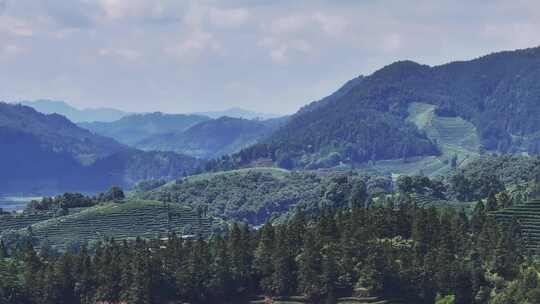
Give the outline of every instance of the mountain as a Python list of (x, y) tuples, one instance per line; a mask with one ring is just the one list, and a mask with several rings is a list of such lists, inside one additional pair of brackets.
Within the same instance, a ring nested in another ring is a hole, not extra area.
[(130, 187), (140, 180), (161, 178), (170, 179), (194, 172), (200, 167), (201, 163), (191, 157), (169, 152), (145, 152), (129, 148), (109, 138), (94, 134), (79, 127), (61, 115), (55, 114), (42, 114), (27, 106), (0, 103), (0, 165), (0, 193), (54, 193), (60, 191), (97, 191), (116, 185)]
[[(0, 103), (0, 128), (4, 129), (4, 134), (23, 133), (27, 135), (23, 138), (38, 140), (42, 148), (57, 153), (64, 153), (69, 155), (81, 163), (85, 164), (93, 162), (97, 159), (125, 149), (126, 147), (109, 138), (94, 134), (87, 130), (80, 128), (63, 116), (58, 114), (43, 114), (27, 106)], [(23, 140), (19, 141), (15, 138), (13, 144), (18, 144), (24, 142)]]
[(21, 101), (20, 104), (32, 107), (38, 111), (47, 114), (57, 113), (66, 117), (73, 122), (89, 122), (98, 121), (105, 122), (114, 121), (128, 115), (128, 113), (116, 109), (108, 108), (96, 108), (78, 109), (62, 101), (42, 100), (36, 100), (34, 101)]
[(282, 124), (283, 119), (273, 119), (266, 121), (251, 120), (227, 117), (205, 121), (197, 124), (184, 131), (174, 132), (150, 137), (138, 143), (136, 147), (146, 150), (175, 151), (200, 158), (212, 158), (237, 152), (244, 148), (256, 143), (261, 139), (269, 135)]
[(522, 50), (501, 52), (468, 61), (455, 62), (437, 66), (428, 66), (409, 61), (400, 61), (387, 66), (368, 76), (355, 79), (333, 94), (319, 102), (313, 103), (293, 115), (289, 122), (261, 144), (241, 152), (233, 158), (238, 164), (245, 165), (259, 158), (269, 158), (295, 168), (314, 168), (334, 166), (344, 163), (361, 164), (386, 160), (401, 159), (401, 165), (419, 157), (431, 157), (436, 162), (448, 164), (451, 155), (457, 155), (460, 161), (487, 151), (499, 153), (538, 153), (540, 146), (540, 84), (537, 80), (540, 76), (540, 47)]
[(247, 110), (240, 108), (232, 108), (222, 111), (197, 112), (192, 114), (201, 115), (216, 119), (216, 118), (225, 117), (239, 118), (248, 119), (257, 119), (261, 120), (277, 118), (283, 115), (264, 113), (259, 113)]
[(87, 129), (97, 134), (110, 137), (122, 143), (132, 146), (143, 140), (156, 135), (160, 135), (165, 133), (178, 132), (183, 131), (201, 122), (209, 121), (209, 117), (198, 115), (172, 114), (164, 114), (156, 111), (156, 113), (138, 114), (130, 115), (113, 122), (93, 122), (79, 123), (80, 127)]

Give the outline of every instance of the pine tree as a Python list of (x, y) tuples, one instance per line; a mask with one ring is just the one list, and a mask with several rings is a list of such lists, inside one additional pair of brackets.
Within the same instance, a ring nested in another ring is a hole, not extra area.
[(230, 298), (231, 277), (229, 256), (227, 250), (227, 245), (224, 239), (220, 235), (214, 237), (211, 243), (211, 247), (213, 254), (212, 263), (210, 271), (211, 276), (208, 287), (211, 294), (214, 299)]
[(269, 223), (266, 223), (260, 230), (260, 235), (257, 247), (255, 251), (254, 258), (253, 267), (257, 277), (261, 282), (263, 289), (269, 291), (273, 290), (267, 286), (271, 285), (272, 265), (272, 254), (274, 250), (276, 238), (275, 237), (274, 227)]
[(302, 254), (300, 255), (298, 279), (299, 281), (299, 292), (311, 300), (316, 301), (321, 298), (322, 284), (320, 276), (322, 271), (321, 268), (322, 257), (320, 252), (319, 239), (315, 234), (313, 230), (309, 230), (306, 234)]
[(290, 253), (290, 252), (287, 240), (287, 233), (284, 227), (279, 230), (277, 238), (277, 243), (272, 253), (271, 252), (272, 257), (271, 261), (272, 271), (267, 290), (271, 295), (280, 296), (286, 296), (293, 292), (295, 288), (295, 281), (296, 279), (294, 275), (294, 260)]
[(131, 286), (129, 290), (129, 294), (130, 304), (148, 304), (152, 303), (151, 286), (149, 263), (148, 250), (144, 249), (138, 249), (134, 257), (133, 263), (132, 282)]
[(0, 260), (8, 257), (9, 256), (8, 253), (7, 248), (2, 240), (0, 240)]

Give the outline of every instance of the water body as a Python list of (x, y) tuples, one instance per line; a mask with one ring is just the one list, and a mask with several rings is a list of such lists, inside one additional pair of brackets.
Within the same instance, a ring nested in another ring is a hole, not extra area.
[(5, 211), (13, 212), (11, 211), (19, 212), (23, 210), (25, 208), (26, 204), (32, 200), (39, 200), (42, 198), (40, 197), (4, 197), (0, 196), (0, 208), (1, 208)]

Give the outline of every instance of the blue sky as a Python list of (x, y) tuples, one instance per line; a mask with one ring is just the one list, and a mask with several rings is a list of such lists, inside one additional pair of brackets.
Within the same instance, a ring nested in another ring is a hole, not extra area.
[(241, 107), (264, 112), (291, 113), (303, 105), (329, 94), (346, 81), (361, 74), (366, 75), (396, 60), (407, 59), (431, 65), (441, 64), (449, 61), (470, 59), (495, 51), (540, 46), (540, 1), (530, 1), (283, 1), (231, 0), (227, 1), (185, 0), (0, 0), (0, 100), (11, 101), (46, 98), (67, 101), (78, 107), (113, 107), (130, 111), (189, 112)]

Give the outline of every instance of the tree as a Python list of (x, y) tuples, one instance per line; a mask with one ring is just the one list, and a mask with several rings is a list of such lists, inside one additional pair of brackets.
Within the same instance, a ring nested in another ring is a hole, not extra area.
[(303, 250), (299, 258), (299, 271), (298, 275), (299, 285), (299, 291), (309, 299), (315, 301), (321, 298), (322, 285), (321, 278), (320, 279), (322, 257), (320, 252), (320, 248), (318, 240), (313, 230), (308, 230), (305, 238)]

